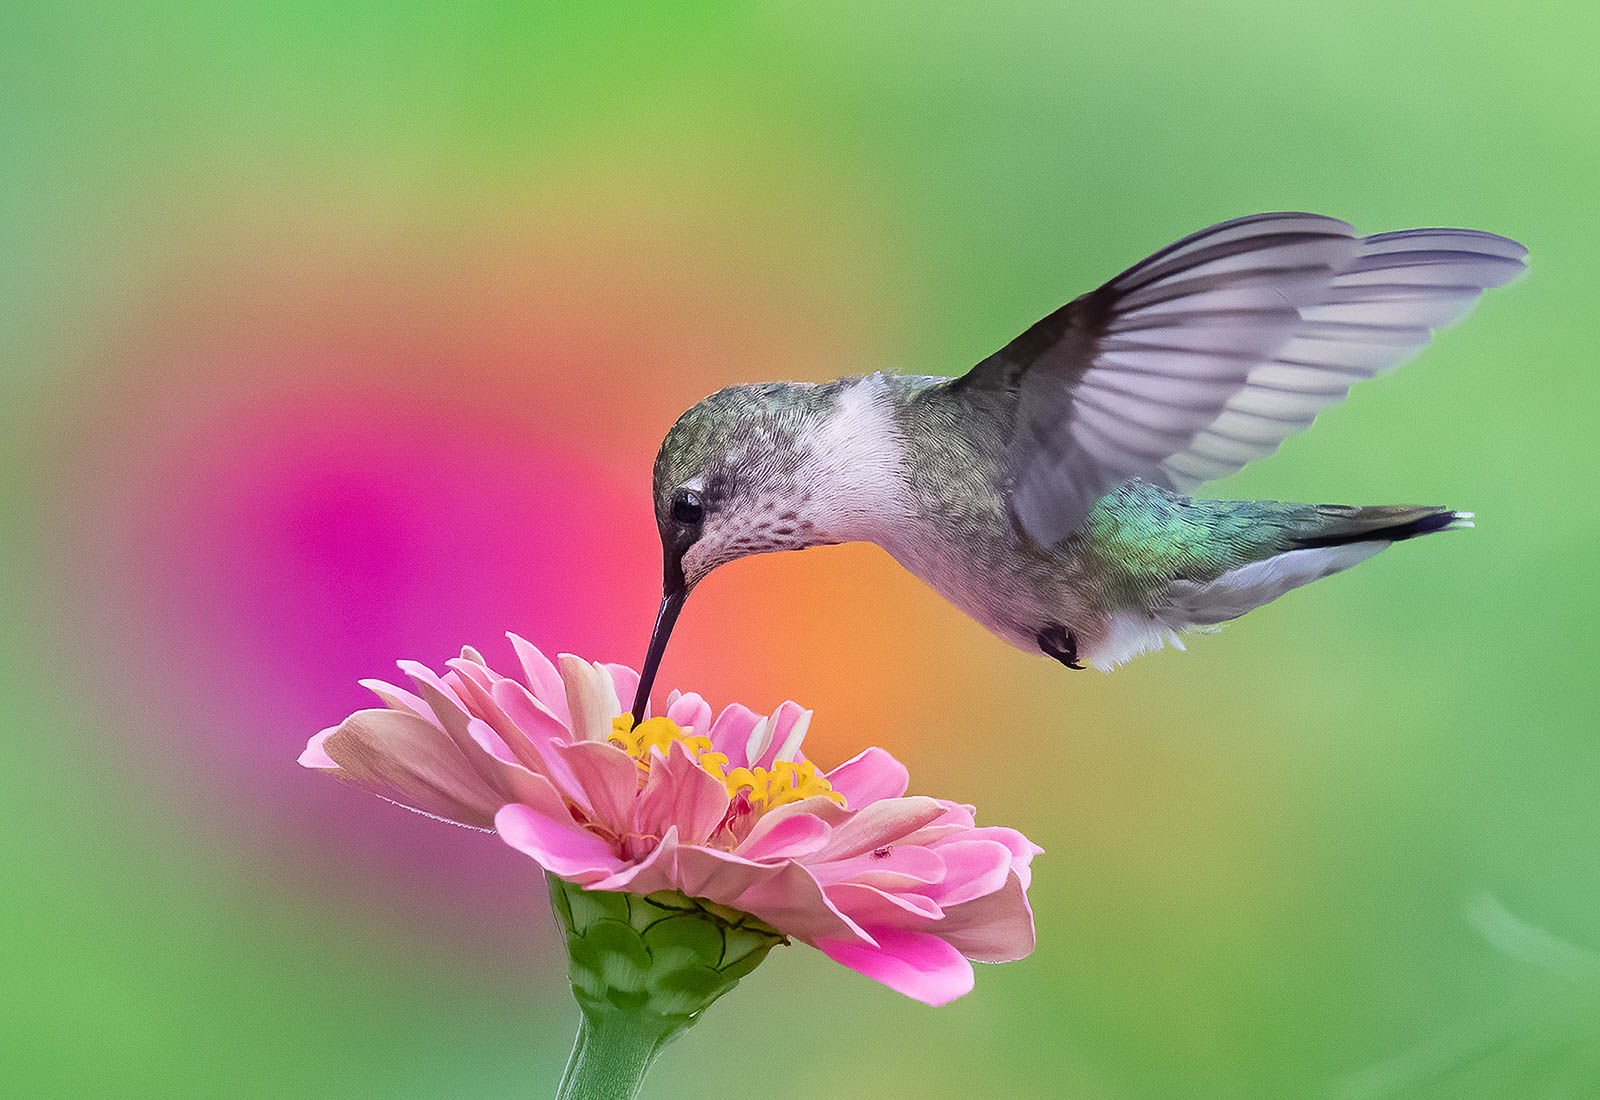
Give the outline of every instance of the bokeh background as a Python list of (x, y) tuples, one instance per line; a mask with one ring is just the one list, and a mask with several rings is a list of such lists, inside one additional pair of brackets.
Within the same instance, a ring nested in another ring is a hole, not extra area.
[(517, 853), (306, 774), (293, 761), (307, 736), (366, 702), (355, 682), (406, 656), (438, 664), (468, 641), (504, 661), (503, 630), (597, 658), (639, 661), (659, 590), (648, 464), (676, 412), (724, 383), (897, 368), (957, 374), (1055, 306), (1182, 234), (1225, 217), (1279, 207), (1334, 213), (1369, 231), (1437, 224), (1491, 228), (1529, 244), (1533, 268), (1400, 373), (1373, 383), (1215, 494), (1367, 503), (1436, 502), (1478, 511), (1477, 531), (1410, 545), (1117, 675), (1071, 674), (994, 641), (870, 547), (751, 559), (722, 571), (691, 600), (663, 680), (768, 709), (790, 695), (817, 709), (810, 754), (829, 765), (874, 742), (909, 762), (917, 790), (961, 798), (1038, 840), (1036, 955), (981, 971), (975, 994), (939, 1011), (903, 999), (800, 948), (781, 952), (664, 1057), (650, 1096), (1206, 1097), (1589, 1096), (1600, 1090), (1600, 736), (1596, 716), (1596, 315), (1600, 9), (1593, 4), (885, 4), (808, 0), (754, 4), (8, 4), (0, 18), (0, 509), (4, 550), (0, 1089), (15, 1095), (541, 1095), (554, 1085), (576, 1024), (539, 879)]

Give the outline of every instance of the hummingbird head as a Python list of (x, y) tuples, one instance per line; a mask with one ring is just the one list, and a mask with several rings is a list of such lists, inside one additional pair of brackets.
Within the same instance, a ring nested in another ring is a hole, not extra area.
[(800, 548), (826, 541), (804, 514), (811, 500), (802, 469), (808, 448), (803, 442), (807, 432), (826, 412), (825, 388), (786, 382), (731, 387), (709, 396), (684, 413), (666, 435), (654, 465), (653, 492), (656, 519), (663, 549), (663, 598), (643, 668), (634, 707), (635, 722), (640, 721), (666, 641), (687, 594), (716, 567), (750, 554)]

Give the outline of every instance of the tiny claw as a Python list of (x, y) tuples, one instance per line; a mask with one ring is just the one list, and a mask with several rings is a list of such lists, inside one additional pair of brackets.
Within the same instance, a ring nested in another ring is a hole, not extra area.
[(1075, 633), (1061, 624), (1054, 624), (1040, 631), (1036, 636), (1041, 652), (1058, 661), (1066, 667), (1075, 670), (1083, 670), (1085, 666), (1078, 661), (1077, 639)]

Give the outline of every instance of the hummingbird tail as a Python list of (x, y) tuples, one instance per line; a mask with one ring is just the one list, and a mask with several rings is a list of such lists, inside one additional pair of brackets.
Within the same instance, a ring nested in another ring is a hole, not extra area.
[(1157, 613), (1166, 626), (1175, 631), (1212, 626), (1240, 616), (1297, 587), (1339, 572), (1371, 557), (1394, 542), (1440, 531), (1472, 527), (1472, 513), (1429, 507), (1369, 507), (1319, 506), (1305, 511), (1294, 526), (1285, 532), (1284, 542), (1261, 558), (1228, 570), (1208, 581), (1177, 580), (1168, 587), (1165, 603)]
[(1294, 537), (1293, 542), (1297, 548), (1329, 547), (1367, 542), (1394, 542), (1440, 531), (1473, 527), (1473, 513), (1429, 507), (1387, 506), (1357, 507), (1323, 505), (1315, 508), (1315, 519), (1305, 532)]

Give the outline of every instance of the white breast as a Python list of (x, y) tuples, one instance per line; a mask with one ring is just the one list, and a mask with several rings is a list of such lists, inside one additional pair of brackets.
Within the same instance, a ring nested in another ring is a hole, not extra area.
[(882, 541), (902, 529), (909, 517), (903, 470), (904, 444), (882, 378), (873, 374), (855, 383), (841, 393), (835, 411), (801, 437), (799, 444), (803, 457), (798, 476), (806, 498), (799, 506), (799, 516), (830, 541)]

